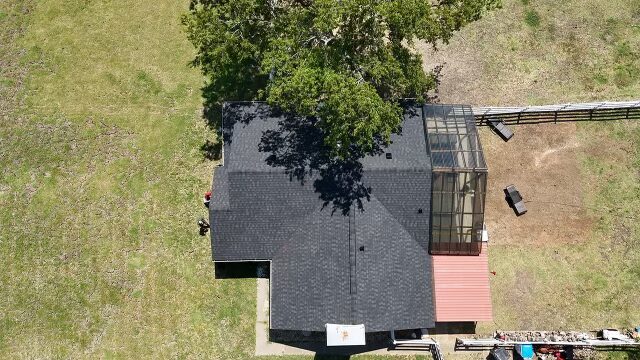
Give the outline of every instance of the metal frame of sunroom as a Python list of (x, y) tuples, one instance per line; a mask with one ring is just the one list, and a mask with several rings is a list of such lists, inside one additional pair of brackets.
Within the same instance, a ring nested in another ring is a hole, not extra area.
[(471, 107), (464, 105), (451, 105), (431, 104), (425, 106), (423, 110), (428, 149), (432, 165), (432, 198), (430, 252), (434, 254), (459, 255), (478, 255), (481, 251), (481, 247), (488, 170), (483, 154)]

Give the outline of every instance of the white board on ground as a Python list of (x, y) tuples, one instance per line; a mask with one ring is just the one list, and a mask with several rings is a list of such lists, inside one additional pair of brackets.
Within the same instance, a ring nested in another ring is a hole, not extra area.
[(330, 324), (326, 324), (327, 346), (349, 346), (366, 345), (365, 336), (365, 328), (364, 324), (354, 325)]

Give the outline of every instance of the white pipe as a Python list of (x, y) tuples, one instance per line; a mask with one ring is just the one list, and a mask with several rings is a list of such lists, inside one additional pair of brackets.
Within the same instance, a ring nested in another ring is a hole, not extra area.
[(407, 344), (416, 345), (438, 345), (438, 344), (435, 340), (431, 339), (427, 340), (423, 339), (403, 339), (397, 340), (395, 337), (395, 331), (391, 329), (390, 333), (390, 337), (394, 345), (409, 345)]
[(433, 340), (413, 339), (408, 339), (406, 340), (393, 340), (393, 344), (396, 345), (410, 344), (415, 345), (429, 345), (429, 346), (433, 345), (437, 345), (438, 343)]

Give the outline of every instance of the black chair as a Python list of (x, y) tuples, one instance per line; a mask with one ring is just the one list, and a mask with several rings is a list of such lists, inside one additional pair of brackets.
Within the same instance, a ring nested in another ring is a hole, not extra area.
[(504, 121), (497, 119), (489, 119), (487, 122), (494, 132), (500, 136), (506, 143), (508, 141), (513, 137), (514, 133), (505, 125)]

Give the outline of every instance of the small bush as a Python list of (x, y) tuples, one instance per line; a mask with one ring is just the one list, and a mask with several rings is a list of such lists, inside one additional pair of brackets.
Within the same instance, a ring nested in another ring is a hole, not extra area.
[(162, 90), (162, 86), (160, 82), (156, 80), (144, 71), (140, 70), (136, 76), (136, 83), (141, 90), (145, 93), (153, 95), (158, 95)]
[(616, 61), (620, 62), (621, 61), (632, 61), (636, 58), (636, 54), (635, 53), (628, 42), (624, 41), (616, 45), (615, 49), (616, 53)]
[(636, 3), (632, 9), (631, 13), (632, 17), (632, 19), (636, 20), (640, 20), (640, 3)]
[(620, 35), (621, 25), (621, 21), (616, 18), (608, 18), (602, 28), (603, 29), (600, 35), (600, 38), (608, 42), (613, 42), (618, 40)]
[(636, 82), (640, 76), (640, 69), (636, 65), (632, 63), (623, 64), (616, 66), (614, 77), (614, 83), (620, 88), (629, 86)]
[(638, 55), (627, 41), (625, 41), (620, 43), (616, 44), (614, 58), (616, 63), (613, 81), (619, 87), (627, 87), (637, 82), (640, 77), (640, 64), (637, 63)]
[(525, 12), (525, 23), (531, 27), (535, 28), (539, 27), (540, 23), (540, 15), (534, 10), (530, 9)]
[(597, 73), (593, 78), (594, 81), (599, 85), (604, 85), (608, 83), (608, 79), (606, 75), (602, 73)]

